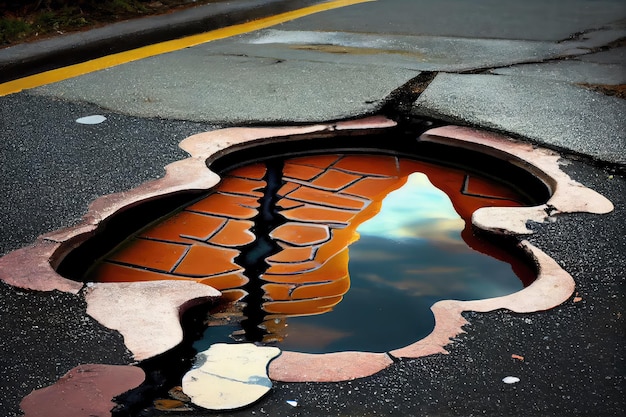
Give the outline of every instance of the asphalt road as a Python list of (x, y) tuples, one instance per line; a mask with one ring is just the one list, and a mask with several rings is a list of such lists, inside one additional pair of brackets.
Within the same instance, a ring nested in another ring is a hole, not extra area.
[[(569, 214), (559, 216), (555, 223), (532, 225), (537, 232), (528, 239), (555, 259), (575, 279), (581, 302), (570, 300), (550, 311), (518, 315), (507, 311), (464, 314), (470, 325), (449, 347), (450, 354), (400, 361), (372, 377), (341, 383), (276, 383), (270, 395), (251, 407), (232, 413), (172, 413), (167, 415), (404, 416), (622, 416), (626, 409), (624, 390), (626, 237), (626, 105), (624, 100), (580, 85), (614, 88), (624, 84), (626, 7), (622, 1), (422, 1), (380, 0), (319, 13), (273, 27), (148, 58), (0, 98), (1, 239), (0, 255), (32, 243), (38, 235), (77, 223), (95, 197), (129, 189), (163, 174), (163, 166), (185, 156), (176, 143), (192, 134), (232, 125), (289, 124), (344, 119), (382, 112), (404, 124), (423, 117), (490, 129), (560, 151), (564, 170), (574, 179), (612, 200), (616, 209), (608, 215)], [(51, 384), (71, 368), (82, 363), (129, 364), (130, 358), (118, 333), (108, 330), (86, 315), (82, 298), (59, 293), (43, 293), (16, 289), (1, 283), (0, 378), (0, 415), (18, 416), (18, 403), (31, 391)], [(77, 117), (101, 113), (108, 120), (98, 125), (77, 125)], [(506, 386), (501, 379), (512, 374), (521, 382)], [(524, 361), (512, 360), (511, 353), (524, 356)], [(298, 400), (296, 409), (285, 400)]]

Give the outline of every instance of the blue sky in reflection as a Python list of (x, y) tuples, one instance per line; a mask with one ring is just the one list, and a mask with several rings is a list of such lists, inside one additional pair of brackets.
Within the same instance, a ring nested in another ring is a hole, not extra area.
[(433, 296), (438, 298), (477, 299), (504, 295), (521, 288), (521, 283), (513, 273), (510, 265), (473, 250), (462, 239), (460, 234), (466, 224), (455, 211), (449, 198), (444, 192), (434, 187), (423, 173), (410, 174), (406, 185), (389, 194), (383, 202), (381, 210), (375, 217), (364, 223), (357, 230), (362, 237), (350, 247), (350, 269), (353, 285), (356, 279), (365, 280), (379, 287), (389, 287), (413, 296)]
[(414, 173), (409, 176), (405, 185), (399, 189), (389, 193), (382, 203), (382, 208), (377, 215), (360, 225), (357, 231), (361, 236), (374, 236), (399, 241), (407, 239), (430, 239), (434, 241), (440, 240), (449, 244), (461, 243), (460, 232), (464, 226), (464, 222), (456, 212), (449, 198), (444, 192), (433, 186), (426, 175), (422, 173)]

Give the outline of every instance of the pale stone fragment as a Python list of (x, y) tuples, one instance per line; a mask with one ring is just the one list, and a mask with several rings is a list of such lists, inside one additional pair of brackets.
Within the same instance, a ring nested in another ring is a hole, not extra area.
[(280, 354), (280, 349), (273, 347), (260, 347), (248, 343), (246, 344), (214, 344), (209, 349), (197, 354), (195, 366), (183, 377), (182, 384), (184, 393), (189, 396), (194, 404), (210, 410), (226, 410), (240, 408), (255, 402), (271, 389), (272, 384), (267, 374), (268, 362)]
[(87, 313), (106, 327), (117, 330), (123, 335), (125, 344), (137, 360), (143, 360), (160, 354), (174, 347), (183, 340), (183, 332), (180, 322), (180, 317), (186, 308), (211, 298), (219, 297), (221, 293), (212, 287), (192, 281), (174, 280), (119, 283), (94, 283), (88, 286), (85, 296), (87, 303)]

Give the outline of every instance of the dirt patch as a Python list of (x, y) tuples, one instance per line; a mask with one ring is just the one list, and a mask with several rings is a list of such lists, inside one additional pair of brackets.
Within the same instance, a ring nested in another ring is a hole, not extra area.
[(597, 91), (609, 96), (614, 96), (619, 98), (626, 99), (626, 84), (615, 85), (597, 84), (593, 84), (581, 83), (580, 86), (596, 91)]

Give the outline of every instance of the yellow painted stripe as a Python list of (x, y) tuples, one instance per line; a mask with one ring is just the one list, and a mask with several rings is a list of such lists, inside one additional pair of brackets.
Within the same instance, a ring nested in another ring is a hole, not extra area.
[(84, 62), (48, 71), (0, 84), (0, 97), (9, 94), (63, 80), (110, 67), (177, 50), (266, 28), (295, 19), (320, 12), (347, 6), (377, 0), (336, 0), (296, 10), (279, 14), (245, 23), (222, 28), (199, 34), (146, 46), (110, 55)]

